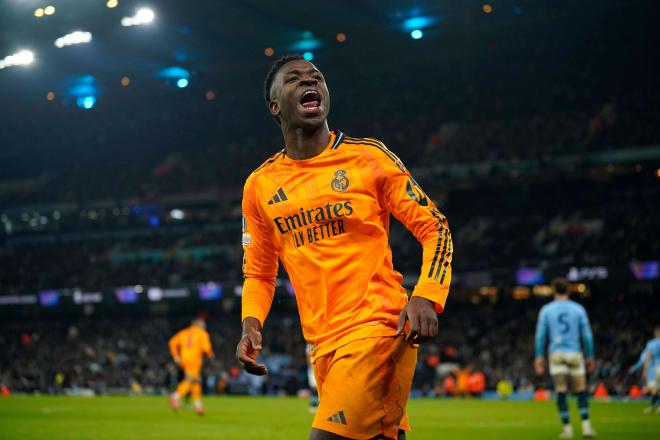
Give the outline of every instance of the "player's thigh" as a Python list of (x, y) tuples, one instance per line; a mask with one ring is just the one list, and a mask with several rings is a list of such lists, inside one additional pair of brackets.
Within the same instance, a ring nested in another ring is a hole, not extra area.
[(200, 382), (201, 366), (202, 365), (194, 363), (196, 364), (183, 364), (182, 367), (186, 380), (193, 382)]
[(579, 393), (587, 390), (587, 381), (585, 375), (570, 375), (570, 381), (571, 389), (573, 393)]
[(567, 363), (569, 370), (571, 390), (575, 393), (577, 393), (585, 391), (587, 387), (586, 372), (585, 364), (583, 355), (580, 353), (571, 353), (567, 359)]
[(397, 438), (399, 428), (409, 429), (405, 409), (416, 362), (416, 350), (406, 343), (403, 337), (377, 337), (364, 339), (350, 343), (331, 354), (317, 359), (314, 364), (319, 392), (319, 406), (313, 425), (315, 429), (329, 432), (350, 438), (364, 439), (377, 438), (382, 434), (391, 440)]
[(554, 389), (556, 393), (568, 393), (569, 378), (568, 374), (555, 374), (551, 376), (553, 381)]

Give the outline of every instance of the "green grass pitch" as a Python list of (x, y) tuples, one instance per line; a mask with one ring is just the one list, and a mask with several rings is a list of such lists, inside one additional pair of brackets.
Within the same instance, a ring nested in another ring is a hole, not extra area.
[[(307, 401), (293, 398), (207, 397), (205, 401), (207, 416), (197, 417), (190, 408), (172, 414), (165, 397), (39, 397), (14, 396), (0, 399), (0, 439), (92, 439), (96, 440), (139, 439), (233, 439), (240, 440), (263, 439), (307, 439), (312, 417), (307, 411)], [(430, 400), (422, 399), (409, 402), (409, 410), (413, 431), (408, 436), (408, 440), (531, 439), (557, 439), (560, 427), (553, 402), (508, 402), (465, 400)], [(644, 403), (613, 403), (593, 402), (592, 407), (592, 422), (601, 439), (633, 440), (642, 439), (660, 439), (660, 415), (642, 415)], [(579, 439), (579, 420), (573, 399), (571, 404), (573, 426)]]

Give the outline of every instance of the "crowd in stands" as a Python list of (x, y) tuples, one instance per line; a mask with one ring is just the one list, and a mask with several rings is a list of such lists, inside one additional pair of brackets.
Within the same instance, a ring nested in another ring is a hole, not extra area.
[[(167, 340), (177, 331), (187, 325), (189, 319), (182, 317), (134, 316), (130, 317), (102, 317), (18, 320), (4, 320), (0, 325), (0, 382), (15, 391), (60, 393), (69, 390), (89, 389), (97, 393), (128, 392), (165, 393), (176, 385), (179, 372), (169, 355)], [(504, 297), (499, 299), (485, 298), (481, 301), (465, 302), (450, 299), (445, 312), (439, 317), (439, 338), (420, 347), (414, 388), (416, 392), (431, 396), (452, 394), (445, 379), (467, 368), (483, 373), (487, 390), (494, 390), (500, 380), (509, 380), (516, 391), (527, 392), (550, 387), (549, 378), (535, 376), (533, 370), (533, 348), (536, 317), (543, 300), (517, 301)], [(204, 370), (204, 385), (210, 393), (295, 394), (298, 390), (307, 388), (305, 344), (301, 334), (294, 301), (277, 304), (264, 329), (264, 351), (261, 356), (271, 372), (267, 378), (260, 378), (243, 373), (234, 357), (235, 345), (240, 337), (238, 308), (206, 314), (216, 358), (206, 363)], [(641, 384), (638, 376), (628, 374), (627, 369), (635, 363), (659, 316), (648, 312), (655, 304), (653, 295), (631, 294), (605, 294), (595, 289), (590, 297), (579, 299), (589, 311), (596, 344), (596, 370), (590, 380), (592, 390), (601, 382), (612, 395), (625, 395), (633, 384)]]
[[(18, 138), (0, 159), (16, 166), (0, 174), (0, 202), (9, 206), (59, 202), (88, 202), (100, 199), (124, 200), (133, 196), (145, 203), (175, 193), (192, 193), (214, 189), (240, 196), (242, 184), (249, 173), (282, 147), (280, 136), (273, 123), (264, 117), (259, 130), (251, 126), (240, 130), (246, 123), (227, 113), (227, 109), (193, 105), (183, 108), (176, 102), (162, 98), (164, 110), (157, 114), (142, 106), (121, 113), (108, 109), (100, 109), (94, 119), (88, 114), (79, 121), (76, 109), (64, 109), (60, 114), (46, 115), (52, 123), (51, 132), (37, 131), (43, 142), (34, 142), (45, 151), (30, 151), (35, 147)], [(340, 129), (353, 136), (380, 137), (411, 169), (430, 165), (538, 159), (628, 147), (660, 144), (660, 131), (655, 123), (660, 115), (658, 86), (653, 84), (640, 91), (634, 89), (611, 95), (595, 89), (595, 96), (562, 85), (538, 95), (536, 105), (524, 104), (521, 96), (512, 95), (509, 102), (494, 104), (478, 99), (483, 89), (461, 88), (447, 90), (438, 84), (421, 86), (388, 103), (375, 117), (364, 109), (344, 110), (350, 117), (340, 115), (332, 119), (331, 129)], [(441, 95), (447, 104), (426, 108), (429, 96)], [(238, 125), (233, 128), (219, 127), (216, 121), (226, 117)], [(70, 145), (48, 147), (55, 139), (69, 139)], [(345, 96), (359, 95), (359, 83), (350, 86)], [(460, 111), (464, 102), (470, 103), (471, 112)], [(35, 160), (20, 166), (27, 154)], [(79, 131), (71, 132), (71, 124), (81, 124)], [(11, 136), (12, 132), (0, 129), (0, 136)], [(149, 139), (144, 139), (143, 132), (153, 133)]]
[(41, 242), (11, 246), (0, 252), (0, 260), (4, 268), (0, 273), (0, 282), (6, 294), (34, 293), (41, 290), (68, 288), (81, 288), (89, 290), (96, 290), (128, 285), (141, 284), (169, 287), (177, 287), (190, 283), (212, 281), (240, 280), (241, 247), (236, 237), (240, 236), (240, 222), (234, 221), (226, 231), (186, 229), (174, 232), (149, 231), (144, 235), (134, 235), (93, 239), (80, 238), (76, 240), (50, 243)]
[[(459, 273), (469, 271), (513, 272), (520, 267), (608, 266), (625, 271), (631, 262), (654, 260), (660, 255), (660, 241), (657, 226), (660, 222), (660, 213), (655, 206), (660, 194), (657, 182), (648, 182), (634, 174), (595, 185), (587, 181), (492, 188), (485, 194), (481, 188), (430, 193), (449, 220), (455, 243), (454, 270)], [(138, 214), (129, 214), (130, 220), (108, 214), (105, 220), (81, 218), (39, 233), (11, 235), (0, 249), (0, 283), (5, 294), (35, 293), (41, 290), (75, 288), (98, 290), (137, 284), (175, 287), (209, 281), (241, 283), (240, 209), (237, 200), (231, 205), (202, 209), (204, 220), (200, 220), (192, 209), (185, 211), (187, 217), (174, 223), (168, 222), (169, 210), (163, 210), (163, 224), (152, 225)], [(421, 248), (409, 231), (394, 221), (390, 239), (396, 269), (405, 274), (416, 275), (421, 257)]]

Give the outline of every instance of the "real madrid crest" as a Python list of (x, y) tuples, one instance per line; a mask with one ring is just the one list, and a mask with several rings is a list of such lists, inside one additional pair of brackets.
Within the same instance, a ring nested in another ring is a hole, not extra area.
[(336, 192), (341, 192), (345, 191), (348, 187), (350, 183), (346, 175), (346, 170), (336, 170), (334, 178), (331, 182), (331, 188)]

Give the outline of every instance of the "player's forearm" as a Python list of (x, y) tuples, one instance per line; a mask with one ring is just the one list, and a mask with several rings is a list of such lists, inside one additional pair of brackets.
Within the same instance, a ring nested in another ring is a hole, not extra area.
[(584, 339), (585, 351), (587, 358), (589, 358), (593, 359), (595, 355), (593, 336), (590, 330), (587, 330), (583, 336)]
[(443, 227), (438, 231), (429, 237), (422, 243), (423, 249), (423, 258), (420, 276), (412, 295), (425, 298), (435, 303), (437, 312), (441, 312), (444, 308), (449, 291), (452, 271), (451, 266), (451, 262), (453, 250), (453, 246), (448, 228)]
[(543, 357), (543, 345), (541, 344), (537, 344), (535, 348), (535, 356), (536, 358), (540, 358)]
[(630, 369), (630, 371), (634, 371), (632, 372), (639, 370), (644, 366), (645, 360), (645, 356), (646, 352), (642, 352), (638, 360)]
[(535, 357), (538, 358), (543, 357), (544, 353), (545, 338), (545, 334), (542, 328), (541, 329), (537, 328), (537, 330), (535, 338)]
[(590, 340), (585, 343), (585, 351), (587, 358), (589, 358), (593, 359), (595, 356), (595, 352), (593, 340)]
[(258, 319), (254, 317), (249, 316), (243, 319), (242, 326), (242, 333), (245, 335), (254, 332), (261, 332), (262, 328), (262, 324)]
[(275, 279), (268, 278), (246, 277), (243, 285), (242, 298), (242, 320), (245, 321), (247, 317), (252, 317), (259, 321), (260, 325), (263, 325), (271, 307), (275, 288)]

